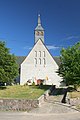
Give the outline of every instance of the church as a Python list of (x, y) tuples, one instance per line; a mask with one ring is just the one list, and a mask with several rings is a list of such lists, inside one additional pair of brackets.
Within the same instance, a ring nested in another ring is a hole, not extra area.
[(44, 28), (42, 27), (40, 15), (38, 15), (38, 22), (37, 26), (34, 31), (34, 45), (32, 49), (28, 55), (27, 55), (23, 61), (20, 66), (20, 85), (23, 85), (27, 83), (30, 84), (34, 83), (35, 85), (39, 84), (43, 83), (41, 84), (48, 85), (53, 85), (60, 86), (62, 79), (59, 75), (58, 77), (57, 71), (59, 66), (58, 65), (54, 59), (51, 55), (49, 51), (44, 42)]

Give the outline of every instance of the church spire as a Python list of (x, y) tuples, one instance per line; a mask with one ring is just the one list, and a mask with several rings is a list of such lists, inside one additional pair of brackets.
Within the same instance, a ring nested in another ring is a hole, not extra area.
[(36, 28), (34, 29), (37, 30), (43, 30), (44, 32), (43, 26), (42, 28), (41, 21), (40, 14), (38, 14), (38, 24)]
[(35, 44), (40, 38), (44, 43), (44, 30), (41, 24), (40, 14), (38, 14), (38, 24), (36, 28), (35, 29), (35, 33), (34, 31), (35, 35)]
[(40, 14), (38, 14), (38, 26), (42, 25), (41, 24)]

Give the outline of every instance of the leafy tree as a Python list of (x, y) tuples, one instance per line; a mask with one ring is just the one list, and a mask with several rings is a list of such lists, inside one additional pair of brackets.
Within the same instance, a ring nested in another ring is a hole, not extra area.
[(13, 80), (17, 77), (18, 73), (18, 66), (16, 62), (16, 57), (14, 55), (10, 54), (9, 50), (7, 47), (6, 49), (5, 42), (0, 41), (0, 82), (10, 83), (14, 81)]
[(61, 52), (61, 58), (60, 56), (61, 62), (61, 63), (59, 67), (58, 74), (59, 72), (59, 75), (63, 77), (63, 82), (65, 82), (67, 86), (68, 85), (74, 85), (75, 86), (80, 85), (80, 42), (78, 42), (78, 43), (71, 47), (69, 47), (66, 49), (63, 48)]

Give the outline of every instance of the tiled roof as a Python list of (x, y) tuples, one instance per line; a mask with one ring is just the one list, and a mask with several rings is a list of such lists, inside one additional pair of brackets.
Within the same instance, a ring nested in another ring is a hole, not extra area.
[[(27, 56), (17, 56), (17, 62), (20, 68), (21, 63), (23, 62), (26, 57)], [(59, 67), (60, 63), (60, 57), (55, 56), (54, 58), (53, 56), (53, 58)]]
[(61, 63), (60, 58), (59, 56), (54, 56), (53, 58), (57, 64), (59, 67)]
[(23, 62), (26, 57), (27, 56), (16, 56), (17, 60), (17, 62), (20, 68), (21, 63)]

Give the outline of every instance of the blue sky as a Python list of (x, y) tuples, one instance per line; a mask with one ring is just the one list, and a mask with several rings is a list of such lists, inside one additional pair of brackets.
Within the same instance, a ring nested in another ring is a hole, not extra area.
[(37, 16), (39, 12), (41, 15), (41, 17), (42, 25), (45, 30), (45, 43), (53, 56), (58, 56), (60, 55), (60, 51), (62, 48), (62, 47), (66, 48), (66, 47), (74, 45), (76, 42), (80, 41), (80, 0), (0, 0), (0, 40), (5, 41), (8, 48), (10, 48), (10, 52), (13, 53), (18, 56), (24, 56), (28, 54), (34, 44), (34, 30), (37, 25)]

